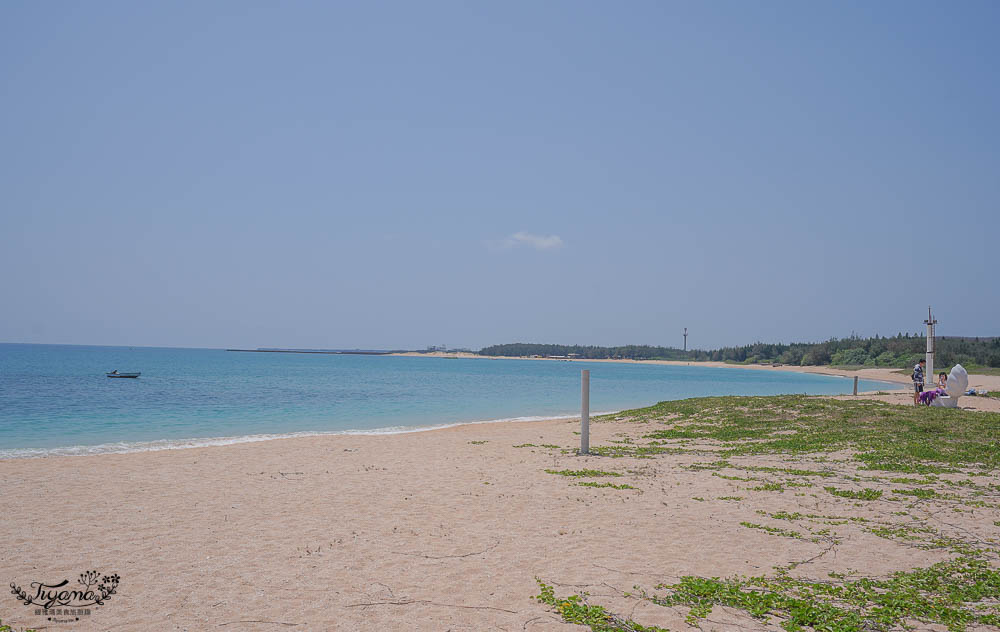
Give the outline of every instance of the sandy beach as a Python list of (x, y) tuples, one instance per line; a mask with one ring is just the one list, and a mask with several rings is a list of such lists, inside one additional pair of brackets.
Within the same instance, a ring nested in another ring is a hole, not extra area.
[[(830, 483), (888, 489), (890, 473), (873, 478), (841, 452), (818, 457), (767, 455), (734, 457), (724, 469), (704, 470), (697, 464), (716, 461), (717, 444), (681, 441), (677, 452), (646, 457), (577, 456), (579, 421), (555, 421), (483, 424), (396, 435), (311, 437), (182, 450), (0, 461), (0, 566), (5, 584), (55, 583), (90, 570), (121, 576), (117, 593), (77, 621), (53, 623), (9, 594), (0, 601), (0, 616), (7, 624), (50, 630), (526, 630), (531, 631), (584, 629), (567, 624), (549, 607), (533, 600), (539, 578), (563, 593), (587, 592), (606, 606), (644, 623), (685, 630), (684, 608), (665, 608), (624, 595), (638, 584), (647, 588), (688, 575), (719, 577), (768, 573), (776, 566), (800, 563), (792, 573), (822, 579), (832, 572), (877, 576), (945, 560), (949, 553), (874, 536), (863, 521), (889, 521), (902, 502), (861, 503), (827, 494), (806, 480), (777, 494), (759, 487), (782, 476), (764, 473), (767, 467), (830, 469)], [(941, 514), (930, 502), (906, 509), (943, 533), (994, 542), (1000, 512), (990, 503)], [(779, 511), (841, 516), (834, 534), (796, 540), (741, 526), (741, 522), (775, 524), (765, 516)], [(592, 446), (640, 444), (651, 423), (620, 419), (593, 423)], [(732, 610), (717, 608), (703, 629), (777, 629)], [(621, 474), (611, 479), (582, 479), (545, 472), (591, 468)], [(597, 488), (577, 485), (580, 480), (623, 483), (635, 489)], [(987, 472), (974, 478), (977, 486), (1000, 484), (999, 476)], [(869, 475), (865, 483), (851, 482), (859, 473)], [(968, 477), (942, 474), (940, 482)]]
[(1000, 632), (1000, 294), (997, 290), (1000, 189), (1000, 0), (963, 2), (68, 2), (0, 1), (3, 166), (0, 191), (0, 632)]

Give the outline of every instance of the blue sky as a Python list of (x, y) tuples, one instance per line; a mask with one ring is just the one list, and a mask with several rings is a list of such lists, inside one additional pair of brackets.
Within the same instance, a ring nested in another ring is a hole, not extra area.
[(917, 331), (931, 302), (944, 335), (1000, 335), (997, 246), (1000, 230), (1000, 86), (996, 72), (1000, 5), (992, 2), (425, 2), (292, 2), (4, 2), (0, 13), (0, 341), (222, 347), (417, 348), (432, 344), (475, 347), (511, 341), (679, 345), (685, 325), (695, 347)]

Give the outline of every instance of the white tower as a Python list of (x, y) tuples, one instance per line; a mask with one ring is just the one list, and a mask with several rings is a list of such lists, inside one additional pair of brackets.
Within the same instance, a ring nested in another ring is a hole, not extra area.
[(939, 322), (932, 318), (931, 309), (929, 305), (928, 310), (928, 319), (924, 321), (927, 326), (926, 343), (926, 365), (925, 382), (928, 384), (933, 384), (935, 379), (934, 370), (935, 336), (935, 325)]

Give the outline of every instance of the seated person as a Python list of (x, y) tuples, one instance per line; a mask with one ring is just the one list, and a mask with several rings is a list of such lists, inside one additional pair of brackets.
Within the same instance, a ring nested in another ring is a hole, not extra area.
[(934, 400), (939, 397), (948, 395), (947, 390), (947, 373), (941, 372), (938, 377), (937, 387), (928, 391), (925, 391), (918, 396), (919, 402), (925, 405), (931, 405)]

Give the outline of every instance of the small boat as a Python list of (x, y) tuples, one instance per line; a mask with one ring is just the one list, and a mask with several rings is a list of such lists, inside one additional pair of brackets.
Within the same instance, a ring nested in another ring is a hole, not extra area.
[(141, 374), (141, 372), (127, 373), (119, 373), (117, 370), (112, 372), (106, 373), (108, 378), (138, 378)]

